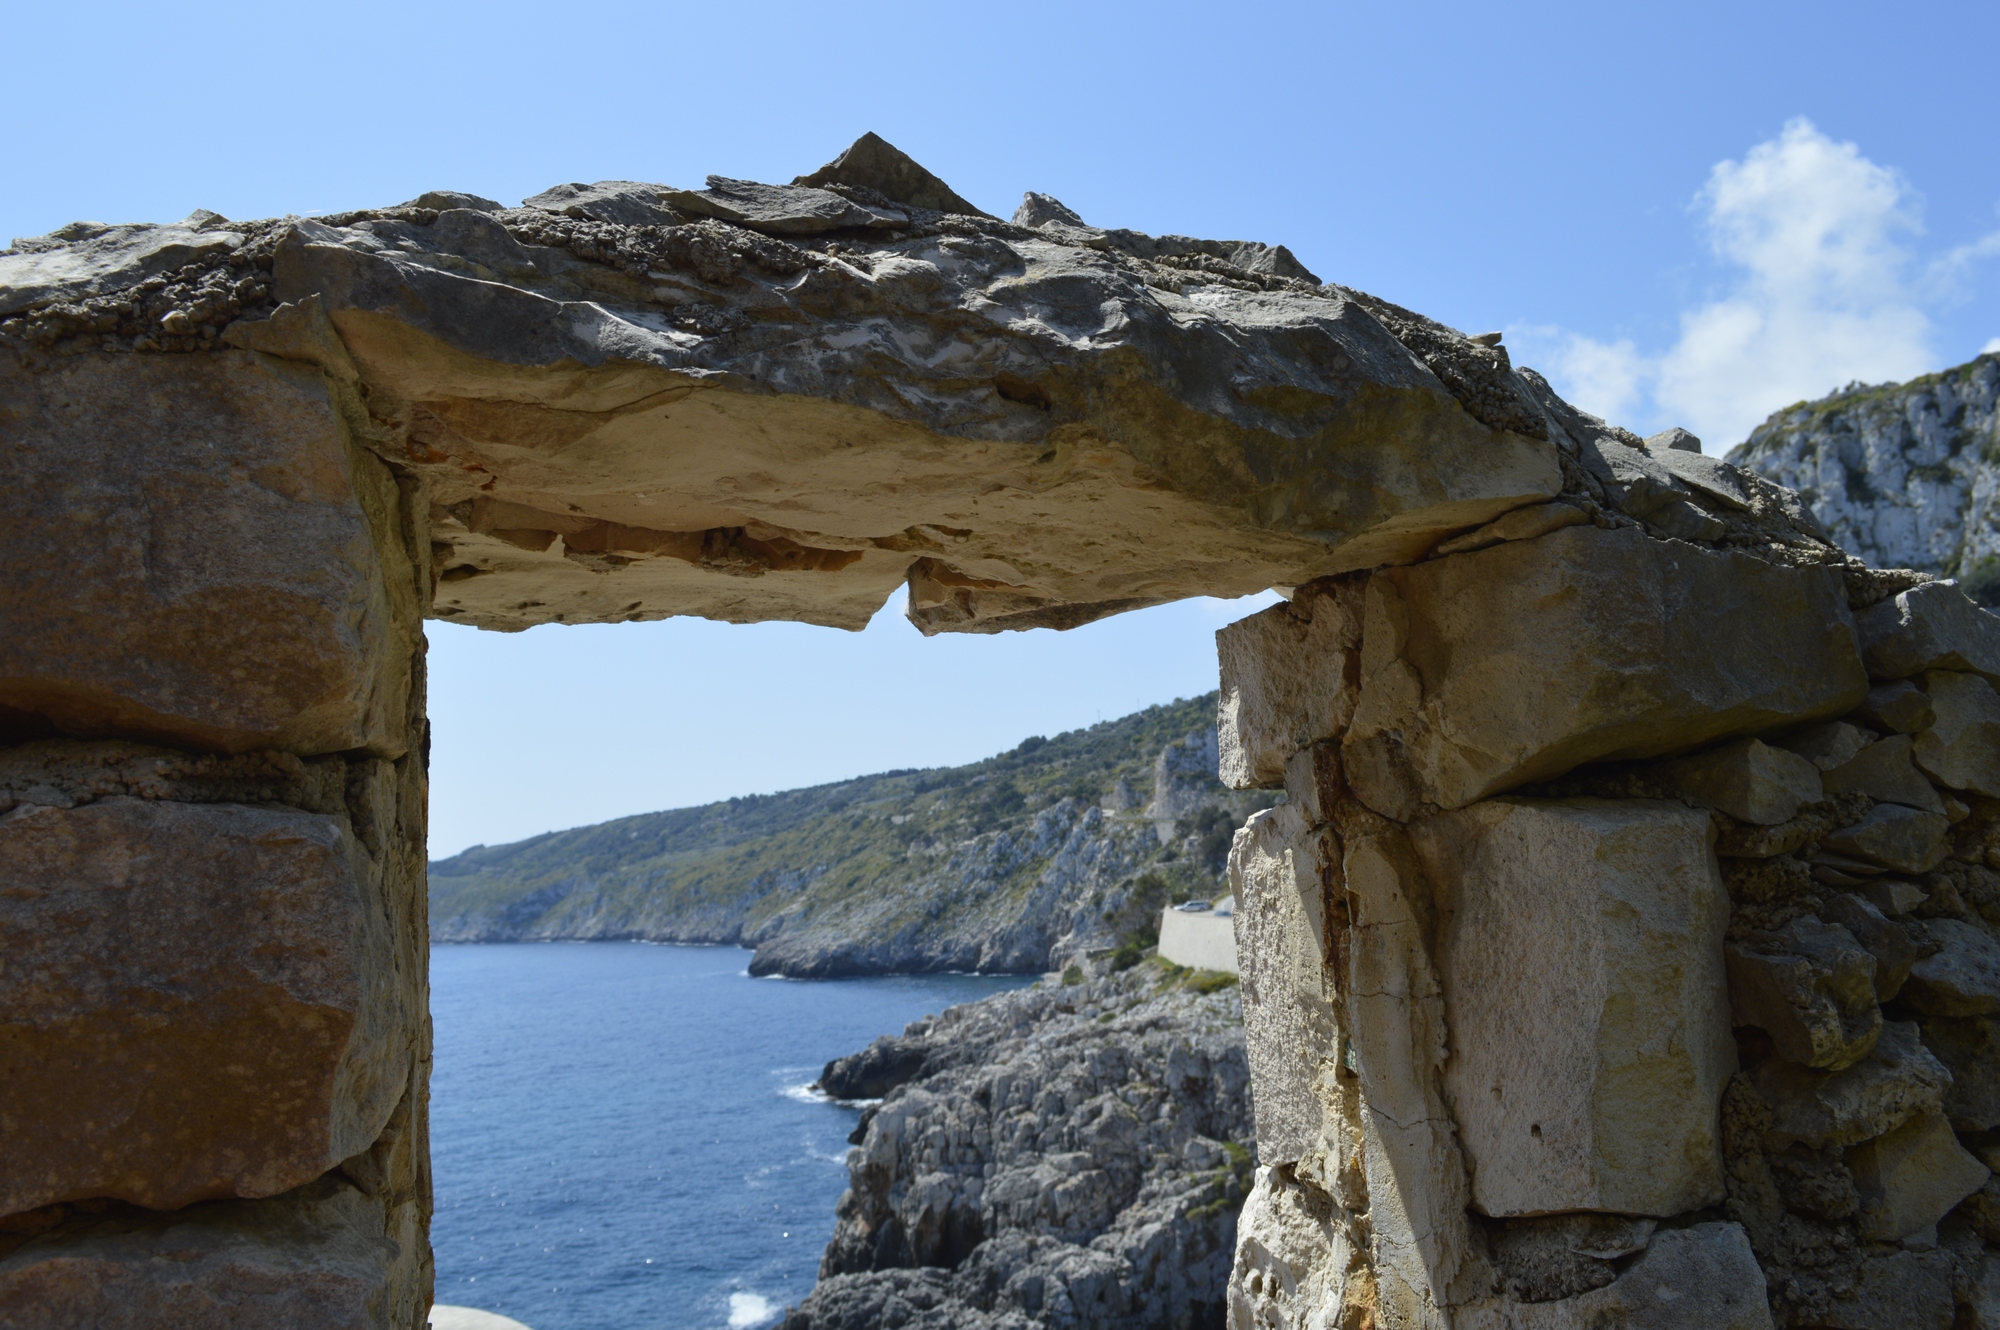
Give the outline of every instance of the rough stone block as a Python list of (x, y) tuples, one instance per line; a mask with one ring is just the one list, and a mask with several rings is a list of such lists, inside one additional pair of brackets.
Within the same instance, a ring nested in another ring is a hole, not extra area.
[(1924, 1046), (1914, 1022), (1886, 1022), (1873, 1049), (1864, 1058), (1839, 1072), (1825, 1072), (1778, 1060), (1758, 1068), (1755, 1085), (1771, 1109), (1770, 1145), (1781, 1150), (1796, 1142), (1818, 1149), (1845, 1147), (1887, 1133), (1918, 1114), (1937, 1111), (1953, 1081), (1950, 1071)]
[(2000, 1255), (1989, 1250), (1981, 1258), (1974, 1281), (1968, 1306), (1969, 1318), (1969, 1330), (2000, 1330)]
[(1924, 1043), (1951, 1072), (1950, 1088), (1944, 1096), (1942, 1108), (1956, 1130), (1971, 1132), (1988, 1131), (2000, 1126), (2000, 1021), (1990, 1017), (1951, 1018), (1933, 1017), (1923, 1022)]
[(1256, 1092), (1253, 1100), (1260, 1162), (1267, 1165), (1293, 1163), (1314, 1148), (1320, 1138), (1322, 1111), (1312, 1086), (1322, 1066), (1336, 1063), (1341, 1055), (1340, 1032), (1326, 969), (1326, 917), (1318, 841), (1288, 804), (1254, 815), (1236, 835), (1229, 861), (1248, 1057)]
[(1943, 799), (1925, 777), (1916, 770), (1912, 760), (1913, 739), (1904, 733), (1865, 746), (1845, 763), (1824, 772), (1822, 780), (1827, 795), (1858, 793), (1878, 801), (1895, 803), (1939, 815), (1946, 813)]
[(1735, 1060), (1720, 951), (1730, 905), (1710, 845), (1713, 832), (1705, 812), (1662, 801), (1498, 799), (1430, 819), (1411, 830), (1427, 873), (1441, 894), (1438, 963), (1453, 1051), (1443, 1084), (1473, 1169), (1473, 1200), (1489, 1216), (1600, 1209), (1665, 1216), (1710, 1204), (1723, 1194), (1716, 1107)]
[(1898, 804), (1878, 804), (1858, 823), (1826, 835), (1820, 842), (1825, 850), (1892, 870), (1913, 873), (1927, 872), (1943, 861), (1949, 848), (1946, 838), (1950, 823), (1942, 812), (1930, 813)]
[(1915, 736), (1913, 754), (1916, 764), (1941, 785), (1957, 790), (1969, 790), (1992, 797), (2000, 797), (2000, 697), (1988, 681), (1976, 674), (1933, 670), (1923, 677), (1935, 711), (1934, 725)]
[(1863, 721), (1901, 734), (1914, 734), (1930, 727), (1935, 717), (1930, 698), (1913, 683), (1906, 679), (1877, 685), (1872, 688), (1855, 714)]
[(1769, 1034), (1783, 1057), (1804, 1066), (1834, 1070), (1852, 1065), (1871, 1051), (1883, 1025), (1875, 994), (1876, 959), (1843, 928), (1805, 916), (1776, 931), (1725, 947), (1731, 1010), (1736, 1025), (1760, 1028)]
[(1663, 765), (1659, 772), (1675, 792), (1694, 802), (1718, 809), (1739, 821), (1772, 826), (1794, 818), (1803, 804), (1820, 801), (1824, 794), (1820, 770), (1809, 760), (1753, 738), (1739, 741)]
[(1868, 1257), (1859, 1263), (1854, 1284), (1845, 1297), (1830, 1299), (1816, 1326), (1831, 1330), (1952, 1330), (1954, 1323), (1953, 1261), (1949, 1254), (1939, 1251), (1901, 1251), (1888, 1255)]
[(1599, 759), (1659, 757), (1844, 712), (1861, 700), (1868, 688), (1839, 579), (1827, 570), (1778, 568), (1745, 555), (1709, 552), (1627, 531), (1572, 526), (1546, 536), (1375, 573), (1366, 596), (1359, 700), (1344, 746), (1348, 781), (1370, 808), (1407, 821), (1427, 802), (1447, 809)]
[(1917, 1114), (1891, 1132), (1848, 1150), (1846, 1158), (1863, 1203), (1859, 1226), (1860, 1235), (1869, 1240), (1894, 1241), (1929, 1228), (1987, 1181), (1991, 1171), (1961, 1146), (1943, 1114), (1933, 1111)]
[(1823, 771), (1831, 770), (1848, 762), (1878, 736), (1846, 721), (1833, 721), (1796, 731), (1774, 740), (1774, 744), (1810, 760)]
[(412, 1040), (422, 1019), (420, 975), (398, 972), (390, 915), (367, 856), (331, 817), (275, 809), (149, 802), (122, 796), (67, 810), (24, 803), (0, 819), (0, 1104), (0, 1215), (79, 1198), (112, 1197), (163, 1210), (210, 1198), (270, 1196), (315, 1178), (374, 1143), (408, 1083)]
[(382, 1206), (351, 1187), (329, 1179), (270, 1200), (203, 1203), (167, 1216), (121, 1215), (73, 1225), (31, 1240), (0, 1260), (0, 1317), (11, 1330), (181, 1330), (381, 1330), (421, 1323), (420, 1259), (388, 1236)]
[(1762, 1330), (1772, 1328), (1764, 1277), (1742, 1227), (1733, 1223), (1705, 1223), (1655, 1234), (1641, 1254), (1608, 1285), (1553, 1302), (1492, 1304), (1466, 1310), (1454, 1322), (1462, 1330)]
[(1904, 983), (1916, 958), (1916, 948), (1905, 929), (1887, 919), (1877, 907), (1861, 898), (1843, 893), (1829, 893), (1822, 907), (1822, 913), (1827, 920), (1846, 929), (1876, 960), (1874, 987), (1877, 1000), (1885, 1002), (1893, 999)]
[(1928, 893), (1911, 883), (1887, 878), (1872, 881), (1857, 889), (1886, 916), (1905, 916), (1928, 899)]
[(0, 737), (52, 733), (149, 737), (231, 752), (270, 747), (308, 753), (366, 748), (394, 756), (404, 748), (410, 644), (395, 645), (389, 598), (365, 500), (319, 371), (240, 350), (199, 355), (79, 354), (30, 373), (11, 355), (0, 355), (0, 449), (8, 458), (7, 484), (0, 486), (0, 560), (10, 570), (0, 594)]
[(1221, 680), (1218, 725), (1220, 779), (1235, 789), (1281, 785), (1288, 758), (1314, 742), (1339, 735), (1352, 716), (1358, 689), (1361, 587), (1357, 582), (1310, 584), (1297, 590), (1290, 601), (1275, 605), (1217, 631), (1216, 638)]
[(1933, 582), (1906, 590), (1861, 612), (1855, 620), (1870, 677), (1880, 680), (1900, 680), (1928, 670), (1970, 671), (2000, 680), (2000, 618), (1985, 612), (1952, 582)]
[(2000, 942), (1978, 925), (1956, 919), (1933, 919), (1922, 924), (1924, 942), (1901, 995), (1903, 1001), (1930, 1015), (1953, 1017), (1968, 1017), (2000, 1013)]

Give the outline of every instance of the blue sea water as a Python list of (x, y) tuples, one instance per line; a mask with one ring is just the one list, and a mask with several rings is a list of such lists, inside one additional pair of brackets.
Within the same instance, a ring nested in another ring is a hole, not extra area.
[(809, 1291), (845, 1180), (844, 1155), (858, 1112), (806, 1092), (823, 1064), (925, 1014), (1029, 981), (1023, 977), (921, 976), (810, 982), (749, 978), (743, 949), (619, 943), (439, 946), (432, 950), (432, 999), (436, 1052), (432, 1091), (437, 1301), (500, 1312), (539, 1330), (675, 1330), (768, 1325)]

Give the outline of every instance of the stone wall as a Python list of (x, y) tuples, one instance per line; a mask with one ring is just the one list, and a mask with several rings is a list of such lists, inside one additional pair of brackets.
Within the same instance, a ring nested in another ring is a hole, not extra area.
[(2000, 1189), (1988, 1172), (2000, 1159), (2000, 746), (2000, 624), (1948, 584), (1773, 562), (1592, 523), (1303, 587), (1283, 603), (1221, 632), (1223, 768), (1242, 786), (1282, 784), (1288, 799), (1239, 832), (1232, 860), (1261, 1169), (1242, 1223), (1231, 1295), (1232, 1328), (1833, 1327), (1854, 1330), (2000, 1324)]
[(0, 443), (9, 453), (0, 509), (8, 554), (0, 661), (0, 1155), (0, 1320), (15, 1326), (420, 1326), (431, 1291), (426, 1097), (429, 1060), (423, 870), (426, 789), (421, 615), (431, 595), (426, 514), (414, 488), (353, 441), (354, 393), (311, 368), (241, 350), (199, 356), (74, 355), (49, 364), (0, 355)]

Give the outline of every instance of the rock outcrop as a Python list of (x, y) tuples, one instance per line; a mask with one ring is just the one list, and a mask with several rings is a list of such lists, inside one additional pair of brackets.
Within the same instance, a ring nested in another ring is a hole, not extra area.
[(887, 773), (823, 787), (624, 819), (498, 847), (480, 847), (431, 865), (432, 938), (442, 941), (642, 939), (753, 946), (752, 973), (807, 977), (942, 971), (1041, 973), (1127, 942), (1145, 943), (1165, 904), (1226, 893), (1223, 866), (1233, 830), (1272, 796), (1228, 790), (1217, 781), (1213, 693), (1022, 746), (968, 767)]
[(1049, 983), (946, 1010), (825, 1069), (820, 1085), (835, 1095), (871, 1091), (886, 1098), (865, 1110), (849, 1159), (850, 1181), (814, 1292), (783, 1321), (784, 1330), (868, 1330), (891, 1325), (917, 1330), (1176, 1330), (1220, 1323), (1239, 1207), (1250, 1181), (1250, 1079), (1235, 988), (1204, 972), (1180, 972), (1151, 961), (1100, 979), (1073, 984)]
[(1988, 605), (2000, 602), (2000, 461), (2000, 353), (1987, 353), (1964, 365), (1902, 384), (1852, 385), (1817, 401), (1799, 403), (1774, 413), (1728, 456), (1730, 461), (1799, 492), (1834, 541), (1876, 567), (1907, 567), (1967, 581)]

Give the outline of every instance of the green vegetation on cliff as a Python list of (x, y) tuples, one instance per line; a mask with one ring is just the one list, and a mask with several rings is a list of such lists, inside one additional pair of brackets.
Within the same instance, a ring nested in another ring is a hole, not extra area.
[(1215, 779), (1214, 694), (1048, 738), (1031, 737), (1009, 752), (963, 767), (889, 772), (829, 785), (626, 818), (495, 847), (476, 847), (429, 867), (433, 936), (440, 941), (626, 938), (757, 945), (759, 971), (818, 974), (944, 969), (1031, 970), (1126, 938), (1167, 900), (1218, 893), (1230, 837), (1247, 813), (1269, 802), (1267, 795), (1226, 792)]

